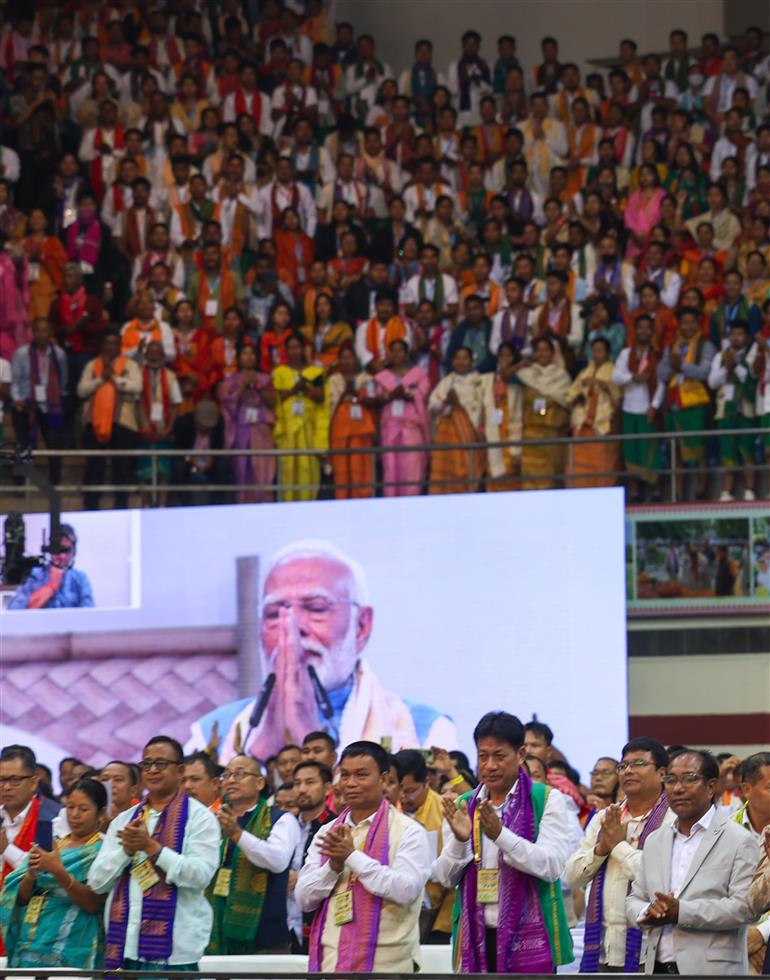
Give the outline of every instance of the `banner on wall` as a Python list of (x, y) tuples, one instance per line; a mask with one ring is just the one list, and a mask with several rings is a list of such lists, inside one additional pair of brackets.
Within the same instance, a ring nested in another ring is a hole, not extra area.
[[(587, 770), (610, 744), (621, 748), (627, 729), (623, 492), (615, 489), (229, 506), (65, 515), (79, 539), (72, 568), (88, 578), (94, 604), (85, 608), (29, 608), (11, 598), (3, 615), (4, 647), (0, 722), (17, 737), (30, 732), (57, 751), (101, 764), (113, 758), (136, 759), (146, 739), (162, 729), (192, 748), (214, 746), (223, 760), (242, 749), (263, 760), (287, 741), (299, 741), (309, 730), (326, 729), (342, 744), (362, 737), (388, 741), (394, 751), (405, 746), (473, 749), (472, 731), (481, 714), (497, 708), (548, 722), (575, 765)], [(575, 708), (598, 698), (607, 706), (598, 719)]]
[(692, 507), (678, 506), (633, 509), (626, 514), (626, 558), (628, 611), (630, 616), (770, 611), (770, 509), (762, 503)]

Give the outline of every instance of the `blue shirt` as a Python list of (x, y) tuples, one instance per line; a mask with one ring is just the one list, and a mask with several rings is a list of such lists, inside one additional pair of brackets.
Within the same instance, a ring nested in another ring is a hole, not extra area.
[[(43, 608), (72, 608), (93, 607), (94, 603), (90, 581), (85, 573), (74, 568), (68, 568), (64, 573), (59, 589)], [(32, 569), (28, 577), (16, 592), (8, 608), (12, 610), (28, 609), (30, 596), (49, 581), (50, 570), (48, 566), (39, 566)]]

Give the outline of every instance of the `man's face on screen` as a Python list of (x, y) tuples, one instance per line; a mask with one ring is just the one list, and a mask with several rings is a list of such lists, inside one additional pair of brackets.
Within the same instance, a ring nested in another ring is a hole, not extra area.
[[(352, 599), (350, 570), (343, 564), (333, 559), (314, 557), (289, 561), (272, 570), (265, 583), (261, 625), (261, 646), (269, 665), (273, 669), (282, 646), (289, 651), (289, 656), (301, 658), (305, 670), (310, 664), (314, 667), (323, 685), (328, 689), (340, 688), (350, 676), (371, 632), (372, 613), (370, 608), (361, 606)], [(293, 641), (282, 620), (282, 610), (288, 611), (296, 624), (297, 643)]]

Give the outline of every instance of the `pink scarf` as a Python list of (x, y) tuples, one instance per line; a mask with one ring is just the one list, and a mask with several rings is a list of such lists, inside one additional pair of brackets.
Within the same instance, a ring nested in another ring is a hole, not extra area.
[[(340, 927), (337, 961), (334, 969), (338, 972), (370, 972), (373, 968), (378, 938), (383, 899), (370, 893), (359, 881), (350, 879), (350, 887), (356, 919)], [(364, 853), (385, 865), (389, 858), (389, 838), (388, 821), (390, 804), (384, 797), (374, 816), (365, 841)], [(323, 933), (328, 913), (334, 899), (331, 895), (323, 902), (314, 919), (311, 930), (309, 944), (309, 972), (321, 973), (323, 956)], [(345, 808), (329, 829), (335, 829), (342, 825), (350, 812), (350, 808)]]

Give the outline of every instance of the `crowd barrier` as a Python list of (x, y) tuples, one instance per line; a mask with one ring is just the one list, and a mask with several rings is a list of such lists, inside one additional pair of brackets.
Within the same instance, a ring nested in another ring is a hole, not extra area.
[[(452, 445), (434, 443), (400, 446), (341, 447), (332, 449), (160, 449), (151, 447), (127, 450), (58, 450), (44, 449), (26, 450), (5, 446), (0, 454), (11, 466), (22, 460), (35, 463), (54, 458), (83, 462), (90, 457), (118, 458), (142, 458), (150, 461), (150, 478), (147, 482), (86, 484), (82, 482), (60, 484), (57, 488), (60, 494), (80, 494), (84, 492), (142, 494), (139, 506), (157, 506), (161, 494), (176, 494), (194, 504), (203, 491), (215, 501), (225, 502), (225, 496), (241, 491), (274, 495), (311, 493), (323, 497), (343, 496), (348, 497), (381, 495), (391, 489), (416, 494), (431, 492), (468, 492), (469, 482), (486, 489), (483, 473), (476, 472), (473, 478), (460, 477), (413, 484), (383, 480), (381, 473), (381, 456), (392, 453), (466, 453), (470, 465), (474, 455), (493, 449), (554, 448), (563, 454), (563, 468), (553, 477), (556, 489), (617, 484), (635, 475), (622, 468), (605, 472), (573, 473), (575, 449), (598, 444), (617, 444), (619, 448), (630, 442), (656, 442), (663, 446), (668, 458), (659, 475), (665, 486), (657, 488), (661, 502), (681, 502), (681, 477), (692, 478), (704, 473), (710, 478), (736, 469), (708, 463), (718, 457), (719, 438), (734, 436), (755, 439), (756, 456), (753, 469), (761, 481), (770, 470), (770, 456), (762, 462), (762, 441), (770, 435), (765, 427), (747, 429), (702, 430), (687, 432), (646, 433), (529, 440), (482, 441)], [(320, 489), (299, 483), (281, 483), (279, 466), (277, 481), (270, 484), (204, 483), (161, 482), (158, 462), (162, 459), (205, 457), (272, 457), (277, 461), (291, 457), (315, 457), (323, 467), (331, 457), (367, 455), (373, 457), (375, 478), (373, 483), (330, 483), (328, 471)], [(681, 466), (677, 444), (684, 440), (701, 439), (707, 443), (706, 462), (702, 467)], [(543, 474), (521, 474), (511, 477), (515, 489), (525, 489), (544, 480)], [(30, 492), (23, 482), (0, 482), (0, 495), (19, 496)], [(67, 501), (67, 509), (78, 509)]]

